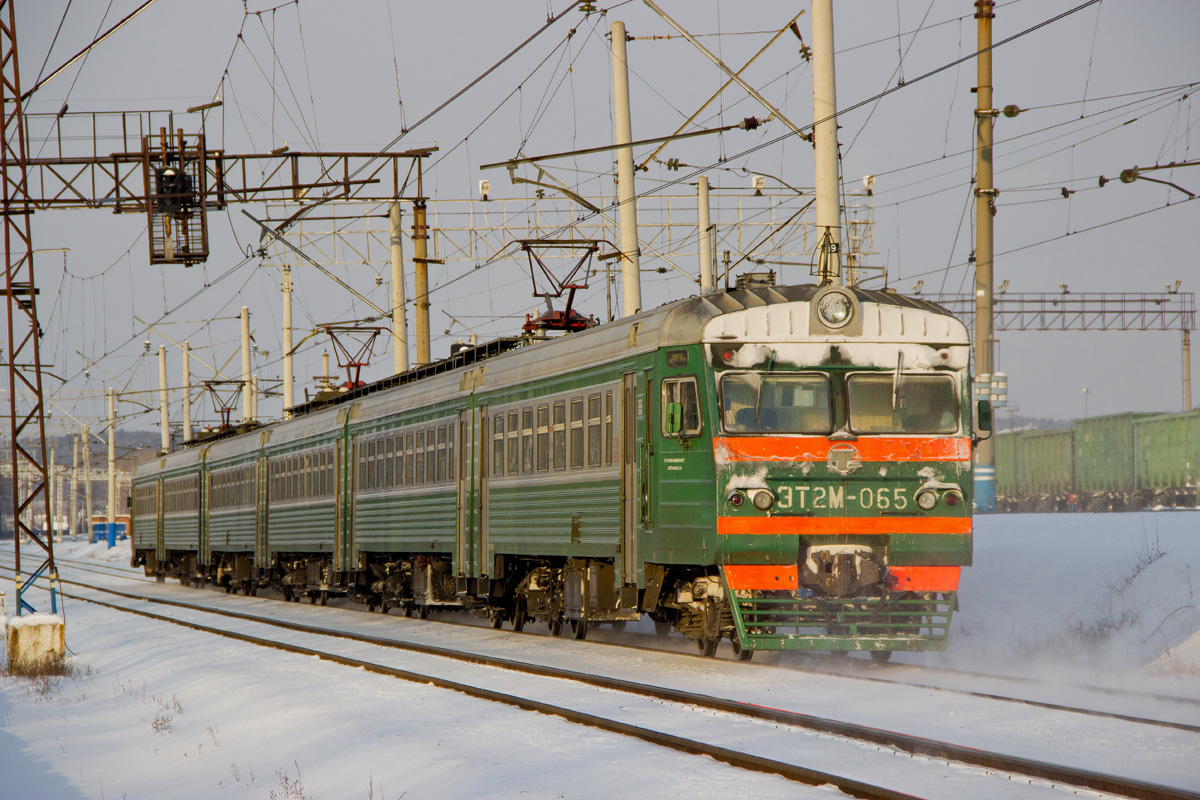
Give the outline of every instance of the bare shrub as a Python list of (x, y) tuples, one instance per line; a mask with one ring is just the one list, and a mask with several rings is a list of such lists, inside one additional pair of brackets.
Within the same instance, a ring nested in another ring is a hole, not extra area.
[(276, 775), (279, 781), (280, 789), (279, 794), (274, 790), (269, 791), (269, 800), (311, 800), (304, 793), (300, 769), (297, 762), (293, 762), (297, 773), (294, 781), (283, 768), (276, 770)]

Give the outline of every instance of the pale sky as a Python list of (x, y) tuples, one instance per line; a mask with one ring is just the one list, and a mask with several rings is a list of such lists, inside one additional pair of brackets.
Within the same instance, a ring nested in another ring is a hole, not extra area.
[[(1180, 279), (1183, 291), (1200, 291), (1195, 252), (1197, 210), (1180, 190), (1149, 182), (1097, 184), (1128, 167), (1196, 160), (1189, 129), (1198, 116), (1188, 83), (1200, 81), (1194, 38), (1200, 27), (1200, 4), (1186, 0), (1105, 0), (994, 51), (995, 106), (1027, 109), (996, 124), (996, 278), (1015, 292), (1093, 291), (1155, 292)], [(308, 2), (280, 5), (230, 0), (200, 4), (161, 0), (32, 97), (28, 113), (133, 111), (174, 110), (176, 126), (195, 134), (200, 116), (184, 110), (221, 94), (225, 106), (206, 115), (208, 145), (234, 153), (266, 152), (287, 142), (291, 150), (378, 150), (470, 82), (566, 6), (531, 2)], [(874, 266), (886, 266), (888, 283), (906, 293), (920, 279), (926, 292), (971, 290), (974, 61), (921, 81), (916, 78), (973, 52), (977, 34), (970, 0), (888, 3), (842, 0), (835, 7), (838, 101), (844, 110), (902, 82), (904, 88), (841, 117), (842, 178), (851, 189), (874, 173)], [(261, 204), (209, 213), (212, 256), (204, 267), (149, 267), (144, 216), (91, 211), (37, 213), (33, 223), (42, 328), (42, 359), (67, 384), (48, 383), (54, 418), (97, 416), (102, 389), (157, 390), (159, 336), (130, 319), (163, 320), (162, 333), (190, 343), (197, 358), (237, 371), (238, 307), (250, 306), (264, 381), (281, 375), (279, 261), (250, 261), (209, 289), (203, 286), (243, 260), (259, 233), (240, 210), (263, 217)], [(439, 146), (424, 187), (435, 201), (473, 198), (480, 178), (490, 179), (492, 199), (533, 200), (533, 186), (510, 184), (503, 170), (480, 172), (480, 164), (605, 144), (612, 138), (609, 24), (622, 19), (628, 28), (634, 139), (669, 135), (724, 82), (724, 75), (673, 30), (642, 2), (625, 2), (601, 14), (572, 11), (463, 96), (401, 139), (394, 149)], [(997, 359), (1022, 414), (1070, 419), (1090, 414), (1181, 409), (1181, 335), (1174, 333), (1001, 333)], [(702, 167), (725, 206), (713, 218), (737, 258), (731, 205), (750, 192), (751, 172), (801, 188), (812, 186), (812, 147), (794, 138), (742, 154), (787, 133), (781, 122), (767, 127), (675, 142), (660, 155), (692, 166), (674, 173), (656, 162), (636, 177), (644, 208), (662, 193), (688, 195), (695, 185), (663, 186)], [(484, 338), (515, 334), (526, 313), (538, 307), (521, 261), (499, 261), (458, 282), (472, 262), (450, 261), (431, 270), (435, 358), (471, 329)], [(664, 3), (664, 8), (729, 64), (739, 68), (797, 13), (805, 43), (812, 43), (807, 3)], [(132, 0), (72, 5), (48, 56), (66, 1), (18, 5), (18, 42), (23, 88), (136, 7)], [(797, 124), (811, 123), (811, 74), (790, 31), (745, 72), (746, 79)], [(308, 266), (295, 267), (297, 342), (319, 323), (370, 316), (370, 309)], [(604, 153), (545, 163), (554, 176), (584, 195), (613, 197), (612, 156)], [(996, 42), (1080, 5), (1056, 0), (1000, 2), (993, 28)], [(648, 308), (695, 292), (694, 284), (644, 253), (643, 304)], [(390, 300), (385, 249), (338, 273), (379, 306)], [(704, 128), (767, 112), (735, 85), (699, 117)], [(321, 349), (315, 338), (296, 357), (297, 396), (319, 372)], [(1200, 166), (1149, 173), (1200, 194)], [(604, 282), (598, 280), (576, 303), (582, 312), (604, 315)], [(128, 401), (121, 410), (129, 427), (152, 428), (158, 418)], [(381, 378), (391, 370), (391, 349), (381, 349), (364, 377)], [(32, 155), (47, 152), (45, 121), (31, 125)], [(179, 382), (179, 353), (168, 347), (170, 383)], [(806, 269), (784, 266), (784, 281), (807, 282)], [(278, 399), (261, 401), (262, 416), (278, 416)], [(476, 204), (476, 225), (498, 206)], [(192, 415), (213, 419), (207, 402)], [(194, 360), (197, 379), (210, 375)]]

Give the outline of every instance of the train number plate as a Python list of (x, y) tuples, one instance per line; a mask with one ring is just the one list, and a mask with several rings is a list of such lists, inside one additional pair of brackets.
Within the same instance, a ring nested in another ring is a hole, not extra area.
[(782, 511), (799, 511), (848, 508), (888, 510), (905, 510), (911, 504), (907, 487), (864, 487), (858, 488), (842, 486), (800, 485), (779, 485), (776, 490), (777, 498), (775, 507)]

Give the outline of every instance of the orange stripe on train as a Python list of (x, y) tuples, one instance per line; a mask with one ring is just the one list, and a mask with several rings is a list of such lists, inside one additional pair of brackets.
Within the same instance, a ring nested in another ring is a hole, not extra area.
[(961, 569), (957, 567), (911, 566), (889, 566), (889, 582), (893, 589), (897, 590), (931, 592), (946, 592), (957, 591)]
[(716, 437), (713, 442), (718, 451), (724, 450), (729, 461), (826, 461), (830, 448), (836, 444), (849, 444), (855, 448), (863, 462), (953, 461), (969, 461), (971, 457), (970, 439), (965, 437), (874, 437), (832, 442), (823, 437), (769, 436), (750, 437)]
[(723, 535), (816, 535), (849, 534), (966, 534), (972, 533), (972, 519), (967, 517), (785, 517), (719, 517), (717, 521), (717, 533)]
[(798, 565), (727, 565), (723, 567), (727, 583), (731, 590), (795, 590), (798, 586)]

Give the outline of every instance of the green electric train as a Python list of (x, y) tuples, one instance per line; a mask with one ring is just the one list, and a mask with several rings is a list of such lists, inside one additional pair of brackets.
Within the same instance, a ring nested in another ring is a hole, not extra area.
[(155, 576), (251, 593), (268, 586), (290, 599), (344, 597), (379, 610), (400, 609), (407, 615), (466, 609), (518, 630), (533, 621), (584, 638), (590, 626), (652, 618), (659, 632), (686, 635), (710, 656), (725, 637), (740, 660), (759, 650), (868, 651), (881, 660), (895, 650), (944, 649), (961, 573), (972, 555), (971, 451), (974, 434), (967, 331), (948, 311), (917, 298), (857, 288), (803, 285), (738, 289), (688, 298), (625, 319), (561, 336), (498, 341), (295, 410), (291, 418), (199, 443), (141, 465), (132, 480), (133, 562)]

